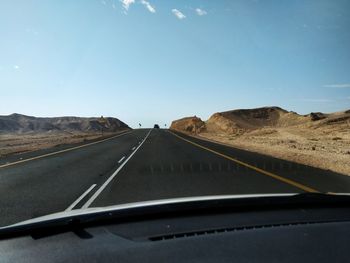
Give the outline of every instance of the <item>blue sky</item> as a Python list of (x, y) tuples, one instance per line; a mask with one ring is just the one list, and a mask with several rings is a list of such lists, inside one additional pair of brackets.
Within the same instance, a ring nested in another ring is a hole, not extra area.
[(156, 123), (169, 125), (172, 120), (185, 116), (196, 115), (206, 119), (215, 112), (233, 109), (275, 105), (304, 114), (313, 111), (333, 112), (350, 108), (350, 1), (318, 0), (311, 1), (287, 0), (216, 0), (196, 1), (186, 0), (86, 0), (74, 1), (12, 0), (0, 2), (0, 115), (10, 114), (14, 112), (38, 116), (61, 116), (65, 115), (86, 116), (111, 116), (119, 118), (134, 127), (140, 122), (146, 127)]

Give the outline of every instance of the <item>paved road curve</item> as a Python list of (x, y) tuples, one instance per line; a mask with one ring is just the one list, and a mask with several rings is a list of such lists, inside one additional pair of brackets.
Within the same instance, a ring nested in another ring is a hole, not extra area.
[(0, 226), (6, 225), (35, 217), (65, 210), (118, 204), (130, 202), (179, 197), (226, 194), (286, 193), (307, 192), (350, 192), (350, 177), (332, 172), (309, 167), (201, 140), (167, 130), (151, 129), (140, 129), (100, 142), (51, 154), (53, 150), (45, 152), (31, 153), (30, 156), (22, 155), (19, 164), (13, 157), (8, 160), (0, 160)]

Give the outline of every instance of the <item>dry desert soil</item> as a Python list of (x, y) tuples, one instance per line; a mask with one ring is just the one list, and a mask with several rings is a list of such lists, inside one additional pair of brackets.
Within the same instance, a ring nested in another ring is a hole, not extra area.
[(350, 176), (350, 110), (326, 114), (318, 112), (302, 115), (276, 107), (262, 107), (264, 108), (236, 110), (213, 114), (206, 122), (195, 116), (185, 118), (172, 122), (171, 129), (186, 133), (195, 136), (227, 144), (235, 147), (284, 159), (324, 169), (327, 169)]
[(113, 135), (121, 132), (130, 129), (125, 123), (115, 118), (109, 117), (95, 117), (87, 118), (67, 116), (68, 117), (40, 118), (15, 113), (10, 115), (0, 116), (0, 158), (8, 155), (32, 151), (53, 147), (65, 144), (75, 144)]
[(104, 133), (103, 137), (101, 133), (77, 133), (71, 134), (61, 132), (63, 133), (44, 133), (22, 134), (0, 134), (0, 158), (10, 155), (15, 154), (34, 151), (58, 146), (66, 144), (74, 144), (78, 143), (85, 142), (114, 135), (116, 133)]

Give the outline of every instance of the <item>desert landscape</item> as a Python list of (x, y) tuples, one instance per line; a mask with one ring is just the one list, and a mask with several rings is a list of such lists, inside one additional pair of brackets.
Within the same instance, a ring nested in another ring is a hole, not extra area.
[(326, 114), (318, 112), (305, 115), (301, 115), (292, 111), (288, 111), (278, 107), (263, 107), (263, 108), (235, 110), (217, 113), (213, 114), (206, 122), (196, 116), (183, 118), (172, 122), (171, 129), (191, 135), (233, 146), (239, 148), (272, 156), (324, 169), (327, 169), (344, 174), (350, 175), (350, 110)]
[(115, 118), (96, 118), (65, 117), (45, 118), (39, 118), (18, 114), (13, 114), (5, 116), (0, 116), (0, 158), (12, 154), (20, 153), (53, 147), (65, 144), (73, 144), (111, 136), (124, 131), (130, 129), (125, 123)]

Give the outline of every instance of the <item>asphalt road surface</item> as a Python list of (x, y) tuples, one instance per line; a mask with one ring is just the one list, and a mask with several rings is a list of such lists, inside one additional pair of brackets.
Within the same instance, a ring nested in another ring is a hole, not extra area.
[(0, 226), (3, 226), (40, 216), (67, 210), (169, 198), (210, 195), (283, 193), (318, 192), (350, 192), (350, 177), (325, 170), (318, 169), (210, 142), (162, 129), (138, 129), (107, 139), (90, 143), (66, 146), (17, 155), (0, 159)]

